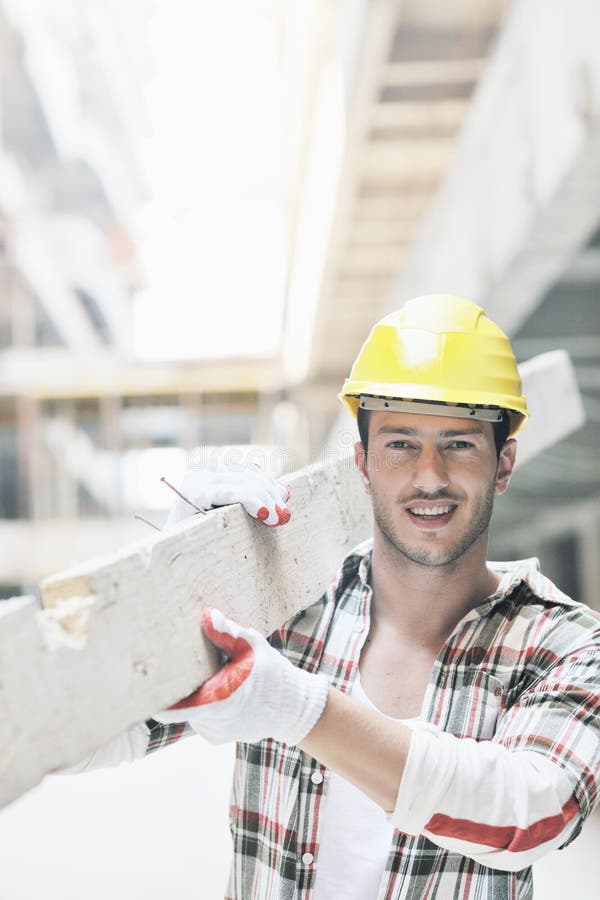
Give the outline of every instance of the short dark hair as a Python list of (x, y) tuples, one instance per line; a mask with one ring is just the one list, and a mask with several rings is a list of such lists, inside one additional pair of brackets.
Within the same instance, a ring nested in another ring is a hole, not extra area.
[[(508, 438), (510, 427), (510, 421), (508, 412), (504, 412), (501, 421), (493, 424), (494, 438), (497, 456), (499, 458), (501, 450)], [(359, 407), (357, 417), (357, 423), (360, 439), (366, 453), (368, 449), (368, 436), (370, 411)]]

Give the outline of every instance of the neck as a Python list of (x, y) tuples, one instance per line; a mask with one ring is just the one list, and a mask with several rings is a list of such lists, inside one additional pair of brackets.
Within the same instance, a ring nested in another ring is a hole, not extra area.
[(424, 645), (437, 646), (446, 639), (464, 615), (484, 601), (497, 587), (499, 579), (486, 565), (487, 532), (455, 562), (438, 566), (415, 564), (392, 546), (375, 527), (371, 575), (371, 584), (373, 591), (373, 614), (380, 624), (384, 623), (409, 639)]

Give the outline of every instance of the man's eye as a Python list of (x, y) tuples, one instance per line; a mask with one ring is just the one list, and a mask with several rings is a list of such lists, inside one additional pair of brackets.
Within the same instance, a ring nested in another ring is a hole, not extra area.
[(387, 447), (394, 449), (406, 449), (410, 446), (407, 441), (399, 440), (388, 442)]
[(449, 447), (452, 449), (467, 449), (473, 447), (473, 445), (471, 442), (462, 440), (455, 440), (450, 443)]

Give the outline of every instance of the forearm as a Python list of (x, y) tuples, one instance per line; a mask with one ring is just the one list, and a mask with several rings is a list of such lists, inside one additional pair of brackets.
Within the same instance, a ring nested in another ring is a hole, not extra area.
[(325, 708), (319, 720), (299, 746), (304, 751), (351, 782), (385, 810), (390, 813), (394, 808), (411, 741), (411, 730), (402, 724), (389, 719), (337, 690), (330, 688)]
[(421, 721), (412, 728), (387, 718), (330, 687), (327, 703), (321, 718), (300, 745), (301, 749), (355, 785), (388, 813), (395, 827), (410, 834), (423, 835), (442, 847), (462, 854), (494, 868), (516, 870), (526, 867), (546, 852), (564, 843), (577, 825), (578, 811), (568, 779), (563, 771), (540, 754), (512, 752), (497, 744), (457, 738)]
[(67, 775), (72, 774), (77, 774), (100, 768), (114, 767), (124, 762), (131, 762), (142, 757), (146, 754), (150, 737), (150, 731), (143, 721), (133, 726), (126, 732), (118, 736), (75, 765), (59, 770), (55, 774)]
[(397, 798), (392, 820), (396, 827), (411, 834), (423, 834), (439, 846), (456, 851), (494, 868), (516, 871), (530, 865), (547, 852), (565, 843), (577, 827), (580, 818), (579, 807), (573, 795), (573, 786), (564, 770), (544, 754), (525, 751), (512, 751), (497, 743), (456, 737), (428, 726), (415, 728), (411, 752)]

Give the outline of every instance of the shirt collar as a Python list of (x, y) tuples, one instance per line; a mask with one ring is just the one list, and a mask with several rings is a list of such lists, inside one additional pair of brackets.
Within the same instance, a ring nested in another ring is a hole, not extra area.
[(496, 605), (508, 599), (513, 592), (524, 582), (531, 582), (540, 569), (539, 560), (534, 557), (508, 562), (488, 562), (488, 566), (501, 577), (496, 591), (476, 607), (469, 611), (461, 620), (459, 624), (487, 615)]
[[(534, 557), (514, 561), (496, 562), (488, 562), (489, 567), (500, 576), (500, 581), (495, 592), (483, 602), (482, 607), (491, 602), (496, 603), (507, 598), (521, 581), (531, 581), (540, 570), (539, 560)], [(362, 585), (368, 585), (372, 559), (372, 539), (368, 539), (355, 547), (352, 554), (358, 560), (358, 575)]]
[(368, 587), (371, 568), (372, 554), (372, 537), (357, 545), (352, 551), (350, 556), (345, 559), (351, 561), (351, 565), (354, 567), (354, 571), (357, 572), (359, 579), (363, 586)]
[[(471, 620), (485, 616), (497, 605), (509, 598), (519, 585), (524, 582), (531, 584), (540, 571), (539, 560), (535, 557), (512, 561), (498, 562), (488, 562), (489, 567), (501, 577), (496, 591), (488, 597), (479, 605), (471, 610), (457, 623), (457, 627)], [(357, 546), (354, 550), (352, 555), (358, 560), (358, 576), (363, 586), (368, 587), (372, 560), (372, 537)]]

